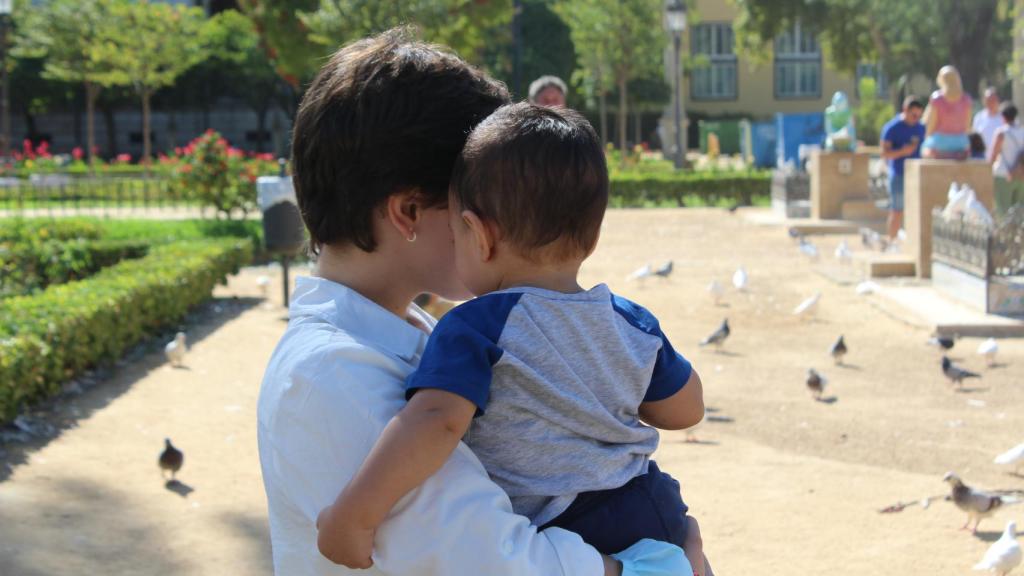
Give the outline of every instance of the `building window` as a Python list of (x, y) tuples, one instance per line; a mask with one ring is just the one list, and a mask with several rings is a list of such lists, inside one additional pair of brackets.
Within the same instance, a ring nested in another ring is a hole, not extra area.
[(701, 23), (693, 28), (691, 40), (691, 54), (701, 60), (704, 64), (694, 69), (691, 78), (691, 96), (693, 100), (732, 100), (737, 98), (737, 60), (734, 51), (734, 37), (731, 23)]
[(798, 22), (793, 28), (775, 39), (774, 55), (775, 59), (775, 98), (780, 99), (820, 99), (821, 91), (822, 58), (820, 47), (813, 34), (806, 30), (804, 31)]
[(875, 64), (858, 64), (856, 71), (856, 91), (859, 99), (860, 95), (860, 83), (863, 78), (871, 78), (875, 81), (876, 87), (876, 97), (883, 99), (888, 98), (888, 79), (883, 69)]

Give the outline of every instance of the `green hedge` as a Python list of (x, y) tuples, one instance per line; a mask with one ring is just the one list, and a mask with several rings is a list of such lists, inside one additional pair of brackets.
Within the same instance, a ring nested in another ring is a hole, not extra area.
[(724, 201), (752, 204), (755, 198), (770, 195), (771, 175), (764, 171), (734, 172), (632, 173), (628, 172), (613, 174), (611, 181), (611, 206), (628, 207), (644, 206), (650, 203), (658, 204), (673, 203), (678, 206), (686, 206), (689, 198), (697, 198), (705, 204), (714, 205)]
[(251, 243), (241, 238), (182, 242), (153, 246), (146, 257), (122, 262), (82, 281), (53, 286), (36, 295), (10, 298), (0, 301), (0, 422), (13, 418), (21, 404), (58, 392), (66, 380), (99, 363), (116, 360), (129, 347), (179, 322), (189, 309), (209, 298), (213, 287), (251, 260)]
[(149, 243), (130, 240), (102, 240), (72, 239), (60, 240), (0, 242), (0, 298), (28, 294), (54, 284), (60, 284), (88, 277), (102, 269), (126, 259), (141, 258), (147, 254)]

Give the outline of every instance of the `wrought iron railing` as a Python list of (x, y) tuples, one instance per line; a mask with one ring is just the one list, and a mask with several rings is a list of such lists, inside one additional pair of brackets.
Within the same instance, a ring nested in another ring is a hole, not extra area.
[(984, 278), (992, 276), (1014, 276), (1024, 274), (1024, 206), (1018, 205), (1011, 208), (993, 228), (978, 223), (957, 219), (947, 221), (943, 218), (941, 209), (933, 209), (932, 248), (933, 260), (947, 264)]

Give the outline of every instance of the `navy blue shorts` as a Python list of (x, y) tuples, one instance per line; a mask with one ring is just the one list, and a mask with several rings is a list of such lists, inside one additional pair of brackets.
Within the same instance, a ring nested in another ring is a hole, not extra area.
[(648, 473), (634, 478), (619, 488), (579, 494), (569, 508), (541, 529), (553, 526), (562, 528), (579, 534), (583, 540), (604, 554), (618, 553), (644, 538), (667, 542), (682, 547), (686, 536), (686, 517), (688, 508), (681, 498), (679, 483), (669, 475), (661, 472), (654, 461), (650, 461)]

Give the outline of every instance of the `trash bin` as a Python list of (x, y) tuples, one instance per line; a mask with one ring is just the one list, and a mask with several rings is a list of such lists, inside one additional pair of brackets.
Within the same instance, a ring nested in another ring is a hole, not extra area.
[(257, 178), (257, 195), (262, 214), (265, 250), (269, 253), (280, 257), (283, 275), (283, 301), (286, 308), (289, 304), (289, 260), (302, 250), (306, 243), (305, 229), (298, 206), (291, 177), (285, 175), (282, 161), (282, 174), (278, 176), (265, 176)]
[(750, 129), (745, 137), (746, 146), (743, 151), (744, 157), (755, 166), (759, 168), (771, 168), (776, 166), (776, 126), (774, 122), (753, 122), (748, 124)]
[(780, 113), (776, 114), (775, 122), (776, 128), (776, 166), (782, 168), (789, 162), (796, 166), (800, 166), (799, 151), (800, 145), (823, 145), (825, 137), (824, 130), (824, 113), (816, 113), (786, 114)]
[(702, 153), (707, 153), (708, 149), (707, 141), (709, 133), (715, 133), (719, 140), (720, 150), (721, 154), (726, 155), (739, 154), (741, 151), (741, 123), (745, 121), (737, 119), (738, 120), (720, 120), (716, 121), (700, 120), (698, 124), (699, 126), (700, 149)]

